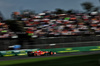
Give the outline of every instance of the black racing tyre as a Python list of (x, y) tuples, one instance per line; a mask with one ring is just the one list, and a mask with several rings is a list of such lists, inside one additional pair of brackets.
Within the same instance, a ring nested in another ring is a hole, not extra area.
[(28, 54), (29, 57), (32, 57), (32, 55)]
[(0, 57), (5, 57), (2, 55), (0, 55)]
[(37, 56), (37, 54), (33, 53), (33, 56)]
[(29, 57), (33, 56), (31, 55), (33, 54), (28, 54)]
[(51, 54), (49, 53), (45, 53), (45, 56), (49, 56)]
[(27, 51), (27, 55), (30, 57), (33, 56), (33, 52), (32, 54), (30, 50), (28, 53)]
[(51, 55), (55, 54), (51, 51), (48, 53)]

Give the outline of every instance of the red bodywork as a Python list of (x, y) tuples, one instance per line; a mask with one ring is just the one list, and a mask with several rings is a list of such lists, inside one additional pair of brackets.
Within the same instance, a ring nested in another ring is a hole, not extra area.
[(40, 51), (35, 51), (34, 54), (38, 55), (38, 56), (46, 54), (45, 53), (45, 52), (38, 50)]
[(34, 52), (30, 51), (28, 52), (28, 56), (46, 56), (56, 54), (56, 52), (49, 51), (51, 52), (47, 51), (43, 51), (39, 50)]

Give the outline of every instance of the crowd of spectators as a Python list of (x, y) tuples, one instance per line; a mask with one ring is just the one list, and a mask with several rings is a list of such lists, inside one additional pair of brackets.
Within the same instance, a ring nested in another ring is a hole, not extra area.
[(15, 32), (12, 32), (9, 28), (9, 26), (5, 23), (0, 22), (0, 38), (17, 38), (18, 36), (13, 33)]
[[(51, 12), (48, 11), (46, 12), (35, 15), (31, 15), (31, 14), (29, 15), (27, 11), (24, 15), (25, 16), (21, 15), (23, 16), (20, 16), (20, 20), (23, 22), (24, 26), (24, 27), (26, 30), (26, 32), (29, 36), (34, 37), (54, 37), (65, 36), (74, 35), (72, 36), (83, 35), (91, 35), (100, 34), (100, 17), (99, 13), (95, 12), (89, 13), (90, 14), (85, 13), (81, 13), (65, 14), (55, 14)], [(18, 15), (19, 17), (19, 12)]]

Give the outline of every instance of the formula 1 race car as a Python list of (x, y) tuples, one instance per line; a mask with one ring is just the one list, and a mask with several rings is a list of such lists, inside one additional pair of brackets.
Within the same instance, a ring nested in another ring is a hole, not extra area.
[(51, 52), (47, 51), (43, 51), (39, 50), (34, 52), (32, 51), (28, 51), (27, 54), (29, 57), (34, 56), (47, 56), (56, 54), (56, 52), (49, 51)]

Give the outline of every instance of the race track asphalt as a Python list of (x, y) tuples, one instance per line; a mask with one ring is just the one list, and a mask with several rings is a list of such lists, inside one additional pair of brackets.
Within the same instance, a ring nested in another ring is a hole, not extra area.
[(62, 56), (69, 56), (82, 55), (87, 55), (96, 54), (100, 54), (100, 51), (93, 51), (95, 52), (91, 51), (93, 52), (82, 52), (74, 53), (70, 53), (58, 54), (51, 56), (43, 56), (33, 57), (23, 56), (19, 56), (7, 57), (0, 57), (0, 61), (5, 61), (12, 60), (25, 59), (36, 58), (45, 57), (43, 58), (48, 57), (55, 57), (59, 56), (57, 57)]

